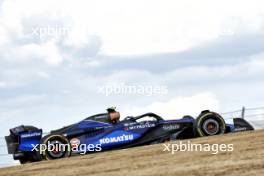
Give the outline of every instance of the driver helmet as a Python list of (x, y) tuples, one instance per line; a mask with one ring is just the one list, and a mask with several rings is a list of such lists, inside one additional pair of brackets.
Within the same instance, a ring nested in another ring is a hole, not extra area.
[(116, 112), (116, 107), (110, 107), (106, 109), (108, 113), (111, 113)]

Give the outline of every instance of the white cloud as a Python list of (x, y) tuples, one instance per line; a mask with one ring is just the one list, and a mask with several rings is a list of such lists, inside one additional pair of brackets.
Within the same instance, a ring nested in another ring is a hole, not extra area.
[(50, 75), (48, 73), (43, 71), (39, 71), (38, 73), (37, 71), (37, 75), (42, 78), (45, 78), (46, 79), (50, 77)]
[(36, 44), (32, 44), (24, 45), (20, 47), (16, 48), (17, 51), (19, 55), (23, 57), (23, 59), (40, 59), (47, 63), (48, 64), (53, 65), (57, 65), (61, 63), (62, 62), (62, 58), (58, 50), (56, 45), (53, 41), (49, 41), (40, 45)]
[(185, 115), (191, 115), (195, 117), (197, 117), (202, 110), (209, 110), (216, 111), (216, 113), (219, 109), (219, 102), (215, 95), (212, 93), (201, 93), (192, 96), (182, 97), (175, 97), (163, 102), (154, 102), (149, 105), (142, 107), (129, 107), (128, 106), (126, 110), (124, 110), (124, 114), (129, 115), (133, 114), (134, 115), (138, 115), (143, 114), (147, 112), (154, 112), (160, 115), (166, 119), (172, 119), (181, 118)]
[(56, 44), (52, 41), (47, 41), (49, 42), (39, 44), (33, 43), (15, 46), (9, 46), (7, 47), (3, 46), (1, 47), (2, 53), (0, 53), (1, 59), (0, 61), (4, 62), (13, 63), (14, 65), (18, 64), (29, 65), (33, 63), (47, 64), (53, 66), (51, 65), (56, 65), (60, 64), (63, 60), (61, 55)]
[[(11, 0), (13, 1), (5, 1), (2, 8), (3, 10), (1, 17), (8, 30), (17, 35), (21, 35), (23, 31), (22, 20), (33, 16), (41, 18), (62, 19), (62, 23), (67, 23), (72, 20), (71, 31), (65, 39), (70, 43), (77, 46), (81, 43), (85, 42), (87, 37), (95, 35), (101, 37), (103, 42), (102, 48), (100, 52), (107, 55), (131, 55), (181, 51), (201, 44), (208, 41), (216, 39), (227, 33), (235, 34), (261, 31), (263, 20), (262, 16), (263, 12), (262, 6), (263, 2), (259, 0), (249, 0), (241, 2), (236, 0), (231, 1), (219, 1), (217, 2), (208, 0), (196, 1), (180, 1), (170, 0), (165, 2), (161, 0), (154, 1), (150, 0), (139, 1), (125, 0), (119, 0), (109, 1), (105, 0), (93, 1), (53, 1), (49, 0), (45, 1), (36, 1), (32, 0), (20, 1)], [(49, 14), (48, 18), (45, 14)]]
[(5, 88), (7, 85), (5, 82), (0, 82), (0, 88)]

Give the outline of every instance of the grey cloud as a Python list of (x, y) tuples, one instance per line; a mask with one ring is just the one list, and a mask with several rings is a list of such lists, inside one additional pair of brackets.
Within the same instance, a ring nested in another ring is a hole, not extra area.
[(263, 52), (264, 48), (264, 39), (263, 41), (264, 33), (258, 33), (256, 34), (248, 34), (237, 36), (227, 37), (207, 43), (201, 46), (192, 48), (188, 50), (178, 53), (165, 53), (149, 55), (141, 56), (118, 57), (104, 56), (97, 57), (98, 61), (100, 58), (103, 66), (95, 69), (100, 69), (105, 71), (108, 70), (133, 69), (146, 70), (153, 72), (167, 72), (181, 67), (200, 66), (214, 66), (235, 64), (248, 61), (249, 57)]
[[(85, 59), (88, 61), (92, 60), (95, 56), (96, 57), (99, 52), (101, 48), (103, 43), (102, 39), (99, 36), (93, 35), (89, 36), (87, 36), (86, 42), (79, 47), (70, 45), (67, 45), (63, 39), (59, 41), (58, 41), (57, 45), (59, 49), (63, 56), (70, 59), (70, 61), (74, 62), (78, 62), (78, 59)], [(84, 61), (85, 63), (85, 60)]]

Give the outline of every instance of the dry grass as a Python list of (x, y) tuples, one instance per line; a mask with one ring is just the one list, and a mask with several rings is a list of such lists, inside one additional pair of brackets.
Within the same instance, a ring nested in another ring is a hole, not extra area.
[(210, 137), (200, 138), (191, 140), (192, 143), (206, 143), (213, 144), (215, 143), (234, 144), (234, 152), (223, 152), (213, 156), (210, 152), (178, 152), (173, 155), (167, 152), (163, 152), (163, 145), (161, 144), (108, 152), (99, 153), (76, 157), (69, 158), (53, 161), (46, 161), (19, 166), (0, 169), (0, 175), (3, 176), (16, 176), (14, 175), (25, 176), (33, 175), (36, 176), (53, 176), (61, 175), (65, 176), (70, 175), (89, 175), (102, 176), (107, 175), (112, 176), (134, 175), (141, 176), (145, 175), (158, 176), (162, 175), (171, 176), (180, 176), (184, 175), (193, 176), (204, 176), (208, 175), (213, 176), (220, 176), (224, 175), (235, 176), (264, 176), (264, 130), (259, 131), (247, 132)]

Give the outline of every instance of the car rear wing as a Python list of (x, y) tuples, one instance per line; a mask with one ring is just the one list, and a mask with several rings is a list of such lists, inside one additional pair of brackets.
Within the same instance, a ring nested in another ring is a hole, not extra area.
[(18, 152), (25, 151), (31, 151), (34, 147), (32, 146), (39, 144), (42, 137), (42, 130), (32, 126), (26, 126), (23, 125), (16, 127), (9, 130), (10, 131), (10, 135), (5, 137), (6, 142), (9, 155), (10, 154), (14, 154)]

